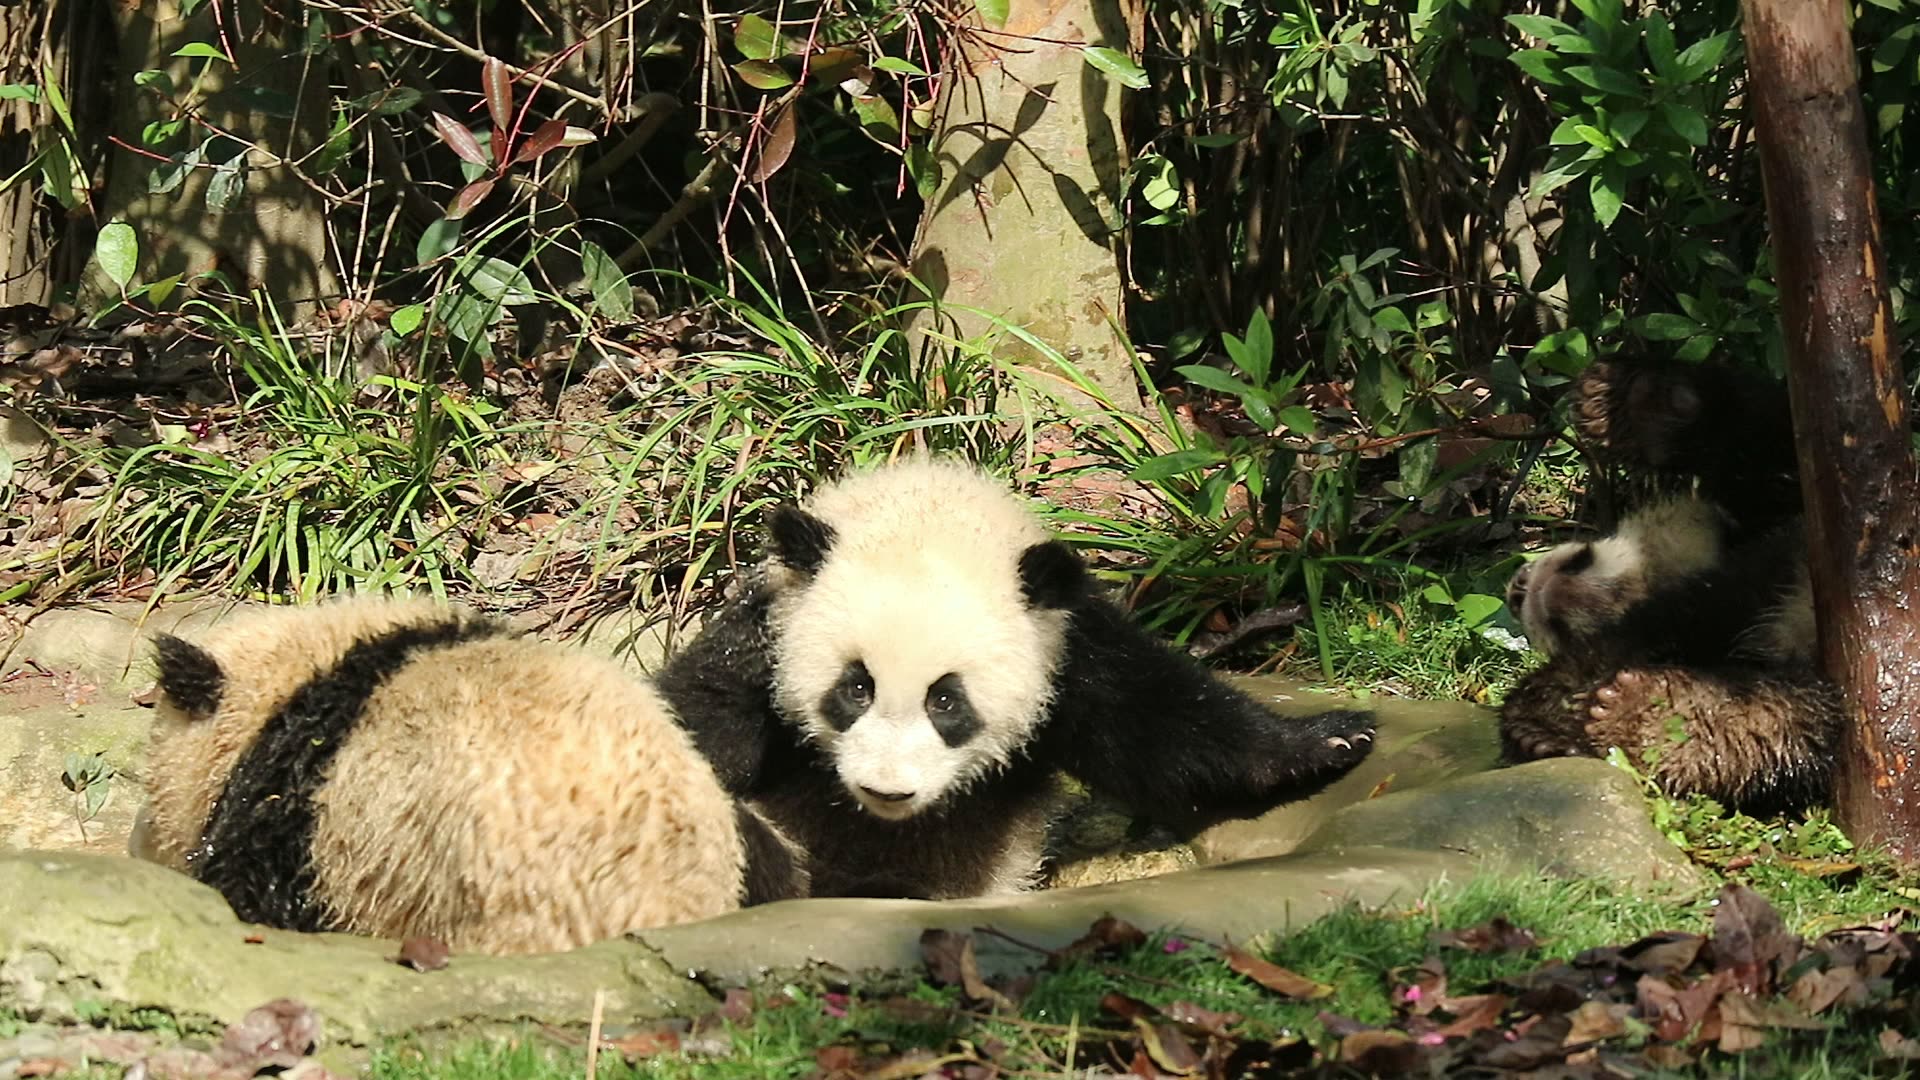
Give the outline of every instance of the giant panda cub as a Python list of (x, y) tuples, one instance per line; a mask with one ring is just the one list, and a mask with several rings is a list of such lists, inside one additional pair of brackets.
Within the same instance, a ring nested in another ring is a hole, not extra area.
[(1351, 768), (1370, 750), (1374, 723), (1366, 713), (1338, 709), (1303, 718), (1282, 718), (1152, 638), (1098, 593), (1081, 561), (1002, 483), (961, 462), (918, 456), (846, 476), (770, 518), (771, 555), (745, 596), (720, 612), (657, 681), (735, 796), (748, 797), (808, 852), (813, 894), (949, 899), (1029, 887), (1038, 871), (1059, 770), (1158, 819), (1189, 826), (1309, 796)]
[[(1625, 517), (1612, 535), (1558, 547), (1515, 574), (1507, 598), (1533, 645), (1551, 658), (1517, 685), (1501, 707), (1502, 742), (1509, 760), (1600, 755), (1617, 746), (1636, 757), (1658, 749), (1654, 778), (1674, 794), (1697, 792), (1756, 814), (1793, 809), (1826, 797), (1829, 755), (1842, 717), (1834, 688), (1819, 674), (1801, 528), (1778, 478), (1786, 462), (1741, 463), (1725, 448), (1688, 458), (1686, 448), (1710, 444), (1703, 427), (1731, 436), (1709, 402), (1713, 370), (1651, 369), (1616, 362), (1592, 369), (1576, 390), (1575, 427), (1610, 458), (1650, 476), (1697, 476), (1694, 492), (1664, 495)], [(1755, 404), (1752, 390), (1722, 398)], [(1755, 415), (1778, 411), (1762, 399)]]
[(354, 597), (313, 607), (271, 609), (235, 616), (197, 645), (166, 635), (157, 640), (160, 698), (147, 771), (148, 803), (132, 843), (134, 854), (180, 869), (217, 889), (244, 920), (301, 931), (337, 930), (382, 937), (431, 936), (460, 951), (516, 953), (565, 949), (639, 928), (679, 923), (806, 892), (801, 856), (768, 822), (727, 794), (655, 689), (600, 657), (514, 635), (499, 624), (422, 600)]

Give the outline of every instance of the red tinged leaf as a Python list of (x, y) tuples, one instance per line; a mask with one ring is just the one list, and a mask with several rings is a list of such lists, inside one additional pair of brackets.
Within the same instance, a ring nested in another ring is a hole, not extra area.
[(1223, 951), (1230, 969), (1258, 983), (1267, 989), (1283, 996), (1299, 1000), (1312, 1000), (1328, 996), (1333, 992), (1331, 987), (1317, 982), (1239, 949), (1229, 941), (1224, 947)]
[(682, 1045), (682, 1033), (674, 1026), (669, 1024), (626, 1033), (617, 1038), (604, 1038), (601, 1043), (603, 1047), (619, 1053), (628, 1064), (663, 1054), (680, 1052)]
[(496, 58), (488, 57), (483, 66), (483, 88), (490, 116), (496, 129), (503, 130), (510, 128), (513, 108), (512, 77), (506, 65)]
[(778, 107), (768, 126), (767, 133), (761, 142), (748, 178), (751, 183), (762, 183), (778, 172), (788, 161), (792, 153), (797, 133), (795, 114), (789, 103)]
[(1196, 1073), (1202, 1063), (1201, 1056), (1175, 1025), (1168, 1023), (1156, 1023), (1143, 1019), (1135, 1019), (1134, 1027), (1149, 1058), (1156, 1067), (1177, 1076), (1189, 1076)]
[(922, 933), (921, 940), (922, 955), (932, 981), (938, 985), (958, 985), (968, 998), (1008, 1009), (1015, 1008), (1014, 1003), (1004, 994), (989, 985), (980, 977), (972, 935), (930, 928)]
[(1455, 1018), (1451, 1022), (1436, 1029), (1434, 1033), (1444, 1038), (1467, 1036), (1496, 1025), (1512, 999), (1502, 994), (1483, 994), (1445, 1000), (1440, 1007)]
[(560, 146), (567, 137), (568, 125), (562, 119), (554, 119), (546, 122), (524, 143), (514, 157), (512, 163), (517, 164), (533, 161)]
[(1234, 1012), (1217, 1012), (1187, 1001), (1182, 1000), (1170, 1003), (1162, 1011), (1164, 1015), (1190, 1029), (1224, 1038), (1232, 1038), (1232, 1028), (1241, 1023), (1244, 1017)]
[(485, 167), (491, 165), (488, 156), (468, 129), (443, 113), (436, 111), (432, 113), (436, 135), (463, 160), (478, 166)]
[(459, 220), (465, 216), (491, 193), (495, 185), (495, 180), (491, 178), (482, 178), (465, 186), (456, 195), (446, 215), (449, 220)]
[(1148, 935), (1128, 922), (1106, 914), (1092, 924), (1088, 933), (1061, 949), (1051, 954), (1049, 964), (1056, 967), (1062, 962), (1089, 953), (1110, 955), (1133, 950), (1146, 944)]

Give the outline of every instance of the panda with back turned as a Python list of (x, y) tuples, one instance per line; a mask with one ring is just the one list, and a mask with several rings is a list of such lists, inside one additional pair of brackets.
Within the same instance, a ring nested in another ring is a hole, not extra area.
[(813, 895), (954, 898), (1027, 888), (1035, 878), (1061, 771), (1140, 812), (1187, 828), (1309, 796), (1349, 770), (1372, 747), (1371, 715), (1340, 708), (1300, 719), (1280, 717), (1150, 636), (1098, 592), (1085, 567), (1004, 484), (961, 462), (918, 456), (850, 474), (771, 516), (770, 557), (745, 595), (720, 611), (687, 649), (671, 659), (656, 681), (731, 793), (749, 800), (807, 852)]
[(1518, 682), (1501, 707), (1501, 740), (1508, 760), (1603, 755), (1614, 746), (1638, 760), (1657, 749), (1653, 778), (1673, 794), (1700, 793), (1739, 809), (1762, 814), (1797, 809), (1827, 797), (1830, 755), (1842, 718), (1837, 692), (1819, 671), (1784, 388), (1718, 367), (1667, 368), (1610, 361), (1593, 364), (1575, 385), (1574, 427), (1605, 463), (1620, 465), (1655, 495), (1601, 539), (1561, 545), (1517, 572), (1508, 589), (1508, 603), (1548, 662)]
[(523, 638), (497, 623), (425, 600), (363, 597), (236, 614), (197, 644), (163, 635), (156, 642), (160, 693), (146, 772), (147, 802), (130, 844), (133, 854), (179, 869), (217, 889), (242, 919), (285, 929), (439, 939), (456, 951), (519, 953), (565, 949), (638, 929), (689, 921), (807, 892), (803, 854), (754, 810), (726, 793), (654, 687), (591, 653)]

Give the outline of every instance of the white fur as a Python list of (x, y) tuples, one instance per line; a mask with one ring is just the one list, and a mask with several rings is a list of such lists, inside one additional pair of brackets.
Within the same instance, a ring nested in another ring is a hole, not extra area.
[[(775, 566), (769, 575), (779, 593), (772, 609), (776, 693), (784, 711), (803, 719), (808, 736), (829, 750), (844, 786), (869, 811), (892, 820), (916, 815), (1011, 757), (1045, 714), (1064, 643), (1065, 613), (1030, 609), (1022, 593), (1018, 566), (1023, 551), (1050, 538), (1037, 519), (1007, 486), (963, 462), (917, 457), (854, 473), (816, 492), (802, 507), (836, 532), (824, 563), (812, 578)], [(950, 673), (959, 674), (983, 730), (959, 747), (948, 747), (927, 717), (924, 701), (929, 684)], [(863, 661), (875, 682), (875, 703), (843, 732), (835, 732), (821, 714), (820, 703), (853, 660)], [(888, 803), (868, 797), (861, 789), (914, 793), (911, 799)]]
[[(1556, 546), (1527, 568), (1520, 616), (1530, 644), (1545, 653), (1558, 653), (1567, 646), (1552, 629), (1550, 616), (1557, 613), (1578, 633), (1591, 633), (1594, 627), (1614, 622), (1629, 606), (1681, 578), (1710, 568), (1722, 558), (1721, 517), (1716, 507), (1696, 499), (1684, 498), (1653, 503), (1624, 519), (1614, 533), (1591, 542), (1573, 542)], [(1576, 573), (1564, 568), (1584, 550), (1592, 550), (1591, 564)]]

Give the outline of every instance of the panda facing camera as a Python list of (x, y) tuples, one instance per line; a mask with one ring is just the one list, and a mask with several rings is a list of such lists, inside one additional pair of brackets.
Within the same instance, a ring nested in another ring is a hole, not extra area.
[(1301, 718), (1281, 718), (1149, 635), (1099, 593), (1077, 554), (1055, 539), (1008, 486), (965, 463), (917, 456), (848, 475), (770, 518), (770, 557), (748, 594), (722, 612), (658, 676), (659, 685), (733, 794), (749, 800), (807, 851), (815, 894), (947, 898), (1026, 888), (1036, 876), (1059, 771), (1158, 820), (1191, 827), (1308, 796), (1346, 772), (1370, 750), (1374, 723), (1367, 713), (1337, 709)]

